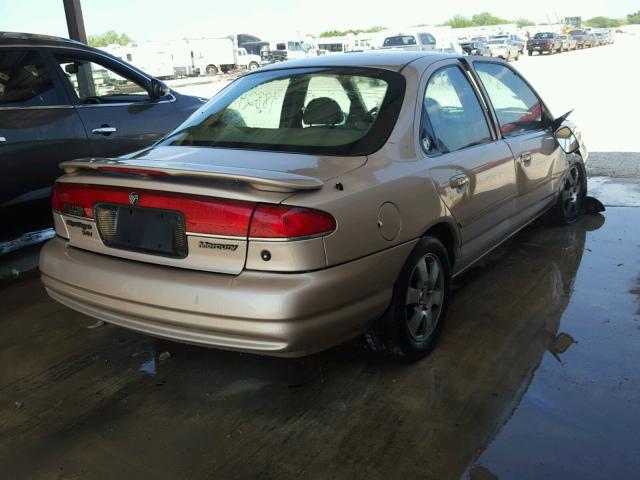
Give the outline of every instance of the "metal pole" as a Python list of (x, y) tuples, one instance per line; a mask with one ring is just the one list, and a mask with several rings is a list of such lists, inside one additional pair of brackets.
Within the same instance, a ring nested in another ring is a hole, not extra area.
[(69, 38), (85, 43), (87, 43), (87, 39), (84, 24), (80, 0), (63, 0), (63, 1), (69, 34)]

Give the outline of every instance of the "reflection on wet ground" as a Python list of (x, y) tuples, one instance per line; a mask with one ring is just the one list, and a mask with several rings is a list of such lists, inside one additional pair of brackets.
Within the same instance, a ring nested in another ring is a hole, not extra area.
[(457, 281), (451, 315), (438, 346), (428, 360), (409, 366), (374, 358), (359, 340), (302, 360), (276, 359), (188, 346), (146, 337), (110, 325), (87, 329), (96, 322), (47, 299), (36, 277), (22, 279), (0, 291), (3, 314), (0, 318), (0, 463), (5, 478), (286, 478), (518, 478), (632, 478), (640, 469), (640, 368), (640, 302), (638, 208), (609, 208), (603, 217), (587, 217), (571, 228), (551, 228), (538, 224), (527, 229)]

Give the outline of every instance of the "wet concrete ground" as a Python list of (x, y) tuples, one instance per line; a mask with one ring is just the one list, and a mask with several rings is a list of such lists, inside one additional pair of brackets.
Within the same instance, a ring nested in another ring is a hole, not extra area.
[[(48, 299), (35, 275), (2, 285), (0, 292), (0, 465), (2, 478), (200, 478), (277, 479), (497, 478), (638, 478), (640, 463), (640, 207), (609, 207), (603, 216), (588, 216), (570, 228), (553, 228), (540, 224), (529, 227), (456, 282), (454, 302), (439, 345), (428, 359), (412, 366), (374, 358), (359, 339), (312, 357), (290, 360), (219, 351), (158, 340), (108, 325), (90, 328), (96, 322)], [(605, 193), (620, 187), (603, 181), (597, 186)], [(160, 361), (162, 352), (170, 352), (171, 357)]]

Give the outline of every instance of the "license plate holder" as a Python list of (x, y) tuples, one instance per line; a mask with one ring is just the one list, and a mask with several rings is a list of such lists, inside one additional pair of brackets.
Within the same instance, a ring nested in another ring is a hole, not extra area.
[(109, 204), (97, 204), (94, 209), (98, 231), (103, 242), (107, 247), (175, 258), (184, 258), (188, 255), (184, 217), (181, 212), (161, 209)]

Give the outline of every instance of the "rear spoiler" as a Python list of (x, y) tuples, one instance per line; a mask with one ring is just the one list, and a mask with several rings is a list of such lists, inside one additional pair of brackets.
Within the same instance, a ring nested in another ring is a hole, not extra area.
[(185, 177), (206, 178), (246, 183), (259, 190), (286, 192), (305, 190), (316, 190), (323, 187), (324, 182), (317, 178), (277, 171), (218, 166), (214, 165), (204, 167), (200, 165), (192, 165), (188, 163), (180, 163), (176, 165), (155, 161), (149, 161), (130, 159), (86, 158), (62, 162), (59, 166), (66, 173), (73, 173), (80, 170), (89, 170), (105, 172), (151, 176), (162, 176)]

